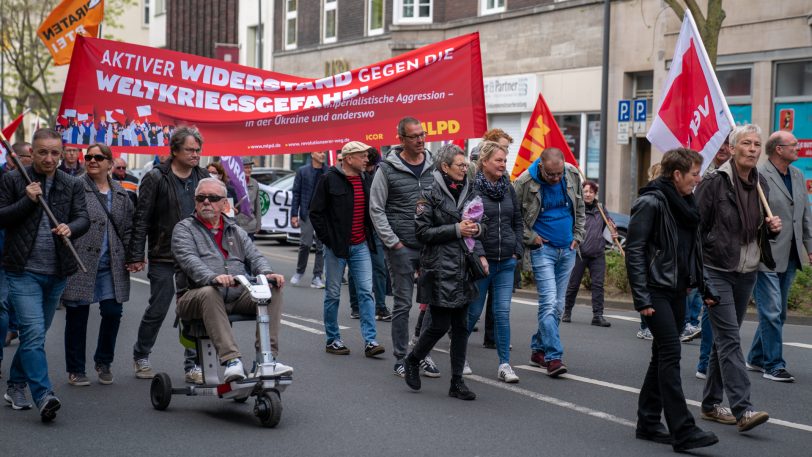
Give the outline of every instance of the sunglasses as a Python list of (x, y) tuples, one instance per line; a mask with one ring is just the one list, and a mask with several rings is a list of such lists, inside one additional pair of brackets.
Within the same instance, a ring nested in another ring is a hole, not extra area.
[(200, 195), (196, 195), (195, 197), (195, 201), (199, 203), (202, 203), (208, 199), (210, 203), (216, 203), (222, 200), (227, 197), (215, 195), (208, 195), (202, 194)]
[(84, 156), (85, 161), (88, 162), (95, 158), (96, 162), (101, 162), (107, 159), (107, 157), (103, 155), (99, 154), (91, 155), (92, 154), (88, 154)]
[(117, 166), (115, 167), (114, 168), (114, 169), (119, 170), (126, 170), (127, 167), (125, 166)]

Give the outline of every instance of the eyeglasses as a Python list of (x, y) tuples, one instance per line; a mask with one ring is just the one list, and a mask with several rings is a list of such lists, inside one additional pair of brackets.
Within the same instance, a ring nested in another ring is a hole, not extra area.
[(127, 167), (125, 166), (117, 166), (115, 167), (114, 168), (114, 169), (119, 170), (126, 170)]
[(468, 165), (467, 162), (462, 162), (460, 163), (453, 164), (450, 166), (455, 167), (462, 169), (467, 169)]
[(558, 173), (549, 173), (543, 168), (541, 169), (542, 173), (546, 178), (551, 179), (561, 178), (564, 174), (563, 171)]
[(86, 162), (91, 162), (89, 161), (94, 160), (97, 162), (102, 162), (107, 159), (107, 157), (103, 155), (99, 154), (91, 155), (93, 154), (85, 154), (84, 158)]
[(210, 195), (203, 194), (199, 195), (195, 195), (195, 201), (199, 203), (203, 203), (204, 202), (208, 199), (210, 203), (216, 203), (222, 200), (227, 197), (216, 195)]
[(796, 141), (795, 143), (787, 144), (778, 144), (777, 146), (793, 148), (797, 148), (798, 147), (798, 143)]
[(426, 137), (426, 132), (422, 132), (417, 134), (411, 135), (401, 135), (402, 138), (406, 138), (411, 140), (415, 140)]
[(181, 149), (183, 150), (183, 151), (190, 154), (198, 154), (200, 153), (202, 149), (200, 148), (189, 148), (185, 147)]

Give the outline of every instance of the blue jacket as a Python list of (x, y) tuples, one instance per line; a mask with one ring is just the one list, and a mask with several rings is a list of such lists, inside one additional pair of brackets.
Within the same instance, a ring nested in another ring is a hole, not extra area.
[(322, 175), (327, 171), (325, 165), (320, 169), (313, 168), (312, 163), (299, 168), (296, 173), (292, 192), (293, 194), (291, 206), (291, 217), (299, 217), (303, 222), (308, 220), (310, 204), (317, 184)]

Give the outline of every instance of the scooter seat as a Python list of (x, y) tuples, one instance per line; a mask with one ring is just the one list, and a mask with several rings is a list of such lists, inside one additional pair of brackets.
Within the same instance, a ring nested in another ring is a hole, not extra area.
[[(198, 338), (207, 338), (208, 336), (202, 319), (180, 319), (182, 335), (192, 340)], [(229, 323), (249, 321), (256, 321), (256, 315), (248, 314), (228, 314)]]

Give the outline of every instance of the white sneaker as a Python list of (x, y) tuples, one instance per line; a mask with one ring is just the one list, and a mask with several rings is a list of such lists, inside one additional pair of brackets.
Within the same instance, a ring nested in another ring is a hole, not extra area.
[(498, 379), (504, 382), (509, 383), (519, 383), (519, 377), (515, 373), (512, 368), (508, 363), (504, 363), (499, 365), (498, 370)]
[(469, 364), (467, 360), (466, 359), (463, 369), (462, 374), (465, 375), (472, 375), (473, 373), (472, 369), (471, 369)]
[(151, 368), (150, 361), (146, 358), (143, 358), (134, 360), (134, 367), (135, 377), (139, 379), (151, 379), (154, 377), (154, 373)]
[(310, 287), (313, 288), (320, 289), (324, 289), (325, 285), (322, 279), (322, 278), (317, 276), (312, 279)]
[(707, 378), (707, 374), (700, 371), (696, 371), (695, 376), (698, 379), (702, 380), (706, 380)]
[(196, 365), (190, 369), (185, 372), (185, 382), (193, 384), (200, 385), (204, 384), (202, 369)]
[(274, 361), (273, 366), (273, 376), (279, 376), (292, 375), (294, 371), (292, 367), (285, 365), (278, 361)]
[(243, 366), (241, 361), (238, 357), (227, 362), (224, 374), (224, 383), (229, 383), (235, 381), (240, 381), (245, 379), (245, 375)]
[(303, 275), (299, 273), (295, 273), (297, 274), (294, 274), (290, 281), (292, 285), (297, 285), (300, 283), (302, 276)]

